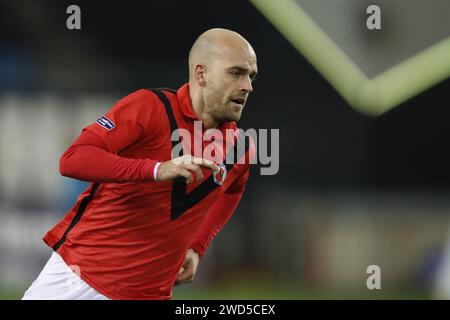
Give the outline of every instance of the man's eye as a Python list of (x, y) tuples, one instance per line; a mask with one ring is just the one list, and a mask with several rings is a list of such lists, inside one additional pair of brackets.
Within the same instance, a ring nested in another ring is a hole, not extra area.
[(240, 72), (238, 71), (231, 71), (231, 74), (234, 76), (239, 76), (240, 74)]

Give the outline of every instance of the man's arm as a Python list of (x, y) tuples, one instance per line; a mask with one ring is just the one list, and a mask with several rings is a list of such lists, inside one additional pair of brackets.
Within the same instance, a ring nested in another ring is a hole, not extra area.
[(158, 161), (149, 159), (135, 159), (118, 156), (120, 151), (137, 142), (143, 137), (152, 134), (152, 130), (159, 130), (161, 125), (158, 121), (161, 116), (161, 110), (158, 106), (158, 101), (154, 94), (147, 90), (142, 89), (134, 92), (121, 99), (100, 119), (85, 128), (77, 139), (64, 153), (60, 159), (60, 173), (65, 176), (90, 182), (103, 183), (114, 182), (118, 183), (129, 182), (143, 182), (155, 180), (153, 173)]
[(194, 180), (193, 172), (199, 180), (203, 177), (200, 166), (214, 170), (218, 169), (216, 165), (210, 161), (188, 156), (188, 155), (160, 163), (156, 160), (150, 159), (137, 159), (121, 157), (116, 154), (145, 136), (153, 135), (160, 130), (164, 129), (161, 119), (165, 117), (163, 109), (156, 106), (158, 99), (148, 90), (139, 90), (122, 99), (112, 107), (103, 118), (107, 119), (109, 124), (106, 128), (101, 122), (94, 123), (84, 129), (82, 133), (74, 143), (65, 151), (60, 160), (60, 173), (65, 176), (90, 182), (103, 183), (111, 182), (116, 183), (132, 182), (165, 181), (174, 179), (178, 177), (186, 177), (188, 184)]
[(240, 201), (245, 190), (250, 171), (251, 164), (255, 158), (256, 154), (256, 149), (253, 139), (249, 138), (249, 150), (244, 154), (240, 160), (244, 159), (244, 163), (245, 168), (238, 178), (233, 183), (221, 196), (215, 203), (206, 216), (202, 226), (195, 236), (190, 247), (198, 253), (200, 257), (204, 255), (211, 242), (214, 238), (221, 230), (232, 216)]
[(226, 192), (221, 195), (220, 199), (217, 200), (206, 216), (201, 228), (197, 233), (190, 247), (195, 250), (200, 256), (204, 255), (211, 242), (214, 238), (222, 229), (234, 213), (240, 201), (245, 190), (245, 188), (249, 175), (249, 166), (245, 171)]
[(77, 139), (64, 153), (60, 159), (60, 171), (61, 175), (85, 181), (100, 183), (114, 182), (118, 183), (129, 182), (139, 182), (154, 181), (155, 179), (158, 161), (149, 159), (134, 159), (121, 157), (109, 152), (103, 140), (94, 133), (89, 131), (84, 131)]
[(238, 205), (245, 189), (245, 187), (249, 174), (249, 168), (248, 168), (225, 193), (216, 202), (208, 213), (202, 226), (198, 233), (196, 235), (190, 247), (186, 252), (185, 259), (175, 282), (175, 286), (188, 283), (193, 281), (196, 273), (200, 257), (204, 255), (209, 245), (214, 238), (220, 231), (231, 217)]

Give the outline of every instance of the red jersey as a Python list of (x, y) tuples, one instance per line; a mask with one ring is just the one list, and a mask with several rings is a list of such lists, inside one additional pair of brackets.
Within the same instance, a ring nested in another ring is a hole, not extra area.
[[(66, 151), (61, 161), (61, 172), (72, 177), (93, 182), (79, 197), (75, 205), (59, 223), (45, 235), (44, 242), (58, 252), (67, 264), (79, 266), (82, 279), (99, 292), (112, 299), (171, 299), (172, 288), (185, 258), (186, 251), (191, 247), (202, 256), (210, 242), (230, 218), (240, 201), (249, 173), (249, 164), (227, 164), (221, 167), (227, 170), (226, 178), (219, 182), (210, 170), (202, 169), (205, 178), (187, 185), (182, 178), (171, 181), (154, 181), (153, 174), (156, 163), (170, 160), (173, 144), (170, 137), (173, 130), (177, 128), (188, 130), (194, 139), (194, 120), (199, 121), (193, 110), (189, 94), (189, 85), (185, 85), (175, 92), (167, 89), (156, 91), (141, 89), (123, 98), (102, 118), (84, 129), (82, 133), (98, 140), (98, 144), (94, 146), (78, 141)], [(218, 127), (225, 139), (232, 139), (224, 133), (226, 129), (237, 130), (235, 122), (225, 122)], [(203, 148), (212, 143), (224, 145), (224, 141), (203, 141)], [(237, 143), (235, 139), (232, 144), (236, 150)], [(250, 152), (254, 148), (250, 140)], [(223, 159), (230, 153), (224, 152)]]

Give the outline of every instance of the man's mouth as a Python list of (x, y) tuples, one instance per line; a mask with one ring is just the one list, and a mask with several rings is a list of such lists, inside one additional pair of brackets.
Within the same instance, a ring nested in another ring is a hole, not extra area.
[(231, 103), (232, 102), (242, 107), (243, 107), (246, 101), (245, 99), (241, 98), (234, 98), (236, 99), (231, 99)]

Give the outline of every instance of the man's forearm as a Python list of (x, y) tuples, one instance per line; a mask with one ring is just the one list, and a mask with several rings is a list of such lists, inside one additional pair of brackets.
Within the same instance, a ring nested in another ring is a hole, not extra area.
[(158, 161), (147, 159), (135, 159), (120, 157), (108, 151), (99, 137), (92, 133), (84, 131), (71, 147), (68, 148), (60, 158), (60, 173), (65, 176), (89, 182), (104, 183), (113, 182), (117, 183), (132, 182), (145, 182), (154, 180), (154, 169)]
[(218, 234), (232, 216), (238, 205), (242, 196), (243, 192), (232, 194), (224, 194), (219, 201), (217, 201), (208, 213), (199, 232), (196, 235), (190, 247), (195, 250), (201, 256), (203, 256), (214, 237)]

